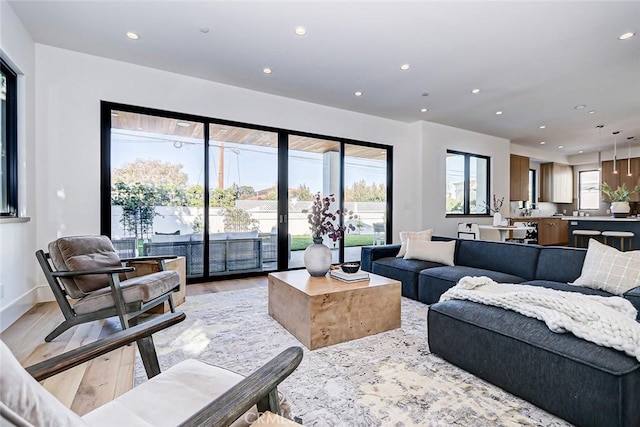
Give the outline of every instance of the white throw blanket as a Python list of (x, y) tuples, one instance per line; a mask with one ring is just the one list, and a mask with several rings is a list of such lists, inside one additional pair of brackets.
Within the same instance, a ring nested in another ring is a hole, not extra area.
[(541, 287), (515, 284), (499, 284), (487, 277), (467, 277), (461, 278), (457, 285), (442, 294), (440, 301), (455, 299), (467, 300), (508, 309), (545, 322), (549, 329), (555, 332), (571, 332), (576, 336), (599, 345), (614, 348), (634, 357), (640, 361), (640, 323), (636, 321), (637, 311), (630, 302), (621, 297), (607, 297), (560, 291)]

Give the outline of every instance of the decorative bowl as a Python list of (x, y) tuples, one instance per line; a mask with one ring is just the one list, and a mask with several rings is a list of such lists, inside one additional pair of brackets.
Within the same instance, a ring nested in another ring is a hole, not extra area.
[(360, 263), (358, 262), (346, 262), (348, 263), (343, 263), (341, 266), (342, 270), (346, 273), (356, 273), (360, 268)]

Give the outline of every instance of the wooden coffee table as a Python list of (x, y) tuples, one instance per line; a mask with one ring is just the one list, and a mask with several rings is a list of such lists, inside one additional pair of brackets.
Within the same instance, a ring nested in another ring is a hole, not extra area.
[(268, 277), (269, 293), (268, 311), (271, 316), (300, 341), (304, 345), (311, 350), (371, 335), (400, 327), (401, 323), (400, 315), (401, 283), (395, 280), (372, 274), (369, 281), (347, 283), (331, 278), (328, 273), (325, 277), (311, 277), (306, 270), (291, 271), (270, 273)]

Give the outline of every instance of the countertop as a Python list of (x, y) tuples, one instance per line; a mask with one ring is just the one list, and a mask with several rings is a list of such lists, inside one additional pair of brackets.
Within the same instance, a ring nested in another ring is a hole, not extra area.
[(516, 217), (512, 217), (510, 218), (512, 222), (526, 222), (527, 220), (550, 219), (559, 219), (567, 221), (602, 221), (625, 222), (640, 222), (640, 218), (633, 217), (621, 218), (614, 218), (610, 216), (560, 216), (557, 215), (553, 216), (538, 216)]
[(631, 217), (623, 218), (615, 218), (608, 216), (588, 216), (590, 217), (582, 216), (564, 216), (560, 219), (570, 221), (595, 221), (618, 222), (639, 222), (640, 218), (629, 218)]

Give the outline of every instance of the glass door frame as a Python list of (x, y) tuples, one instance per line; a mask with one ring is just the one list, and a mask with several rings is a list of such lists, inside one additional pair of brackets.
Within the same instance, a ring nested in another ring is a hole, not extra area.
[[(209, 128), (211, 124), (232, 126), (277, 133), (278, 143), (278, 181), (277, 188), (278, 194), (277, 205), (278, 227), (277, 271), (289, 270), (288, 263), (289, 244), (288, 231), (288, 140), (290, 135), (337, 141), (340, 145), (340, 182), (339, 189), (340, 209), (344, 209), (345, 145), (349, 144), (386, 150), (386, 236), (387, 244), (392, 233), (393, 179), (393, 146), (297, 131), (274, 128), (189, 114), (168, 111), (106, 101), (102, 100), (100, 104), (100, 112), (101, 128), (100, 133), (101, 143), (100, 160), (101, 164), (100, 183), (100, 233), (111, 237), (111, 110), (120, 110), (129, 112), (195, 122), (201, 122), (204, 126), (203, 162), (205, 170), (204, 177), (204, 202), (205, 214), (203, 220), (204, 230), (209, 230), (209, 217), (208, 213), (210, 198), (210, 181), (209, 177), (210, 159), (207, 151), (209, 146)], [(206, 282), (216, 280), (256, 276), (265, 272), (238, 273), (221, 276), (209, 276), (208, 262), (204, 262), (203, 277), (189, 278), (188, 283)], [(204, 243), (204, 259), (207, 260), (209, 255), (209, 233), (205, 232), (203, 237)], [(341, 240), (339, 246), (339, 259), (341, 263), (344, 259), (344, 240)]]

